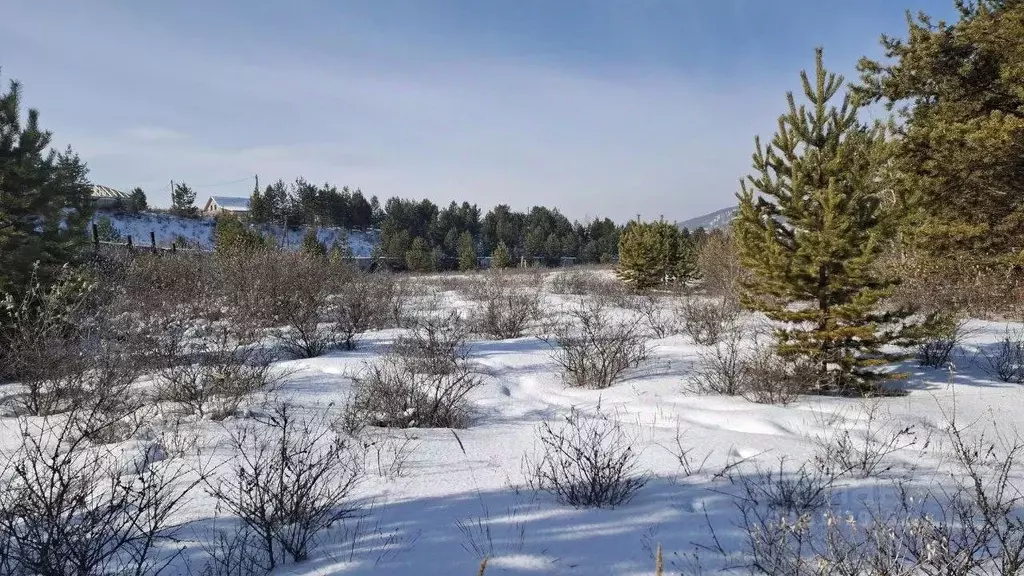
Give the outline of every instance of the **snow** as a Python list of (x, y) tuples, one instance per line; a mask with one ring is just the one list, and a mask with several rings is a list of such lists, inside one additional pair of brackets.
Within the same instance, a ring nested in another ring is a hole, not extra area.
[(727, 228), (738, 213), (738, 208), (734, 207), (725, 208), (700, 216), (676, 223), (679, 228), (686, 228), (692, 231), (702, 227), (706, 230), (722, 229)]
[[(476, 418), (467, 430), (380, 431), (389, 436), (411, 438), (415, 447), (401, 478), (382, 478), (372, 471), (357, 495), (366, 506), (365, 517), (325, 533), (311, 560), (279, 569), (280, 574), (476, 575), (482, 550), (490, 556), (486, 574), (652, 574), (654, 549), (663, 546), (667, 574), (682, 572), (695, 543), (709, 544), (708, 520), (714, 525), (724, 545), (738, 550), (741, 538), (733, 524), (737, 519), (728, 481), (704, 472), (685, 478), (671, 450), (679, 434), (698, 462), (706, 458), (705, 471), (716, 471), (743, 458), (770, 468), (782, 457), (794, 468), (814, 457), (816, 437), (844, 429), (863, 432), (865, 409), (877, 402), (887, 430), (913, 425), (920, 437), (932, 437), (892, 456), (896, 468), (923, 482), (940, 482), (948, 448), (940, 439), (949, 415), (984, 426), (997, 421), (1005, 434), (1024, 423), (1024, 387), (994, 381), (974, 362), (976, 353), (1019, 325), (976, 321), (953, 370), (923, 369), (910, 362), (900, 367), (913, 373), (905, 385), (908, 395), (875, 400), (805, 397), (788, 406), (758, 405), (739, 398), (697, 395), (686, 390), (701, 348), (685, 335), (650, 341), (655, 348), (651, 362), (611, 388), (602, 391), (567, 389), (558, 376), (549, 344), (533, 336), (505, 341), (478, 340), (472, 343), (472, 358), (485, 376), (485, 384), (471, 395)], [(572, 406), (591, 414), (599, 407), (622, 422), (652, 478), (633, 501), (617, 509), (584, 510), (558, 505), (548, 494), (535, 494), (523, 488), (522, 461), (535, 448), (537, 425), (561, 420)], [(351, 390), (351, 375), (385, 351), (398, 331), (370, 333), (355, 352), (333, 352), (314, 359), (281, 361), (277, 366), (291, 374), (277, 395), (307, 407), (342, 406)], [(169, 573), (200, 573), (205, 558), (199, 543), (218, 526), (230, 526), (230, 518), (215, 517), (216, 504), (198, 488), (181, 516), (177, 536), (187, 549)], [(865, 507), (864, 494), (881, 504), (891, 482), (883, 480), (844, 480), (833, 500), (844, 510)], [(116, 221), (121, 231), (134, 234), (147, 228), (199, 236), (204, 222), (148, 215)], [(226, 433), (222, 425), (203, 421), (201, 446), (216, 449)], [(0, 436), (9, 446), (18, 436), (14, 419), (2, 420)], [(460, 301), (448, 292), (446, 302)]]
[[(149, 245), (151, 232), (155, 233), (157, 246), (168, 246), (177, 240), (185, 239), (187, 246), (209, 250), (213, 248), (214, 236), (214, 219), (210, 217), (196, 218), (184, 218), (170, 214), (145, 212), (136, 214), (130, 213), (109, 213), (99, 212), (93, 217), (93, 222), (104, 217), (110, 218), (112, 225), (123, 238), (131, 236), (136, 246)], [(345, 234), (354, 255), (358, 257), (370, 256), (379, 239), (376, 231), (362, 231), (328, 227), (316, 228), (318, 239), (329, 247)], [(307, 228), (290, 229), (283, 235), (281, 226), (262, 225), (257, 228), (263, 234), (288, 248), (298, 248)]]

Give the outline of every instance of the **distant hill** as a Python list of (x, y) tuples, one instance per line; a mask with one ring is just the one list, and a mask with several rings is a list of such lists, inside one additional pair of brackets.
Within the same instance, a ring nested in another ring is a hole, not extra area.
[(737, 207), (729, 207), (723, 209), (677, 223), (678, 228), (686, 228), (692, 231), (703, 226), (706, 230), (717, 229), (723, 229), (729, 226), (730, 222), (735, 216), (737, 212)]

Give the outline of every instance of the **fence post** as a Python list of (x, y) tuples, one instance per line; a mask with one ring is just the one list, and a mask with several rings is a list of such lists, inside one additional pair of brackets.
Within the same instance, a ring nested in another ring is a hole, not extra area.
[(98, 225), (94, 222), (92, 225), (92, 231), (93, 241), (94, 247), (98, 249), (99, 244), (99, 240)]
[(155, 239), (155, 232), (151, 230), (150, 235), (152, 251), (155, 253), (157, 252), (157, 247)]
[(133, 243), (132, 236), (128, 234), (127, 239), (127, 246), (129, 250), (133, 250)]
[(171, 242), (171, 251), (172, 253), (176, 253), (177, 240)]

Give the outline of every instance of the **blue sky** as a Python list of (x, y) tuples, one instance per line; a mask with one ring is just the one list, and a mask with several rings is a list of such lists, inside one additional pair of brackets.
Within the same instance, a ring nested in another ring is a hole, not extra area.
[(732, 204), (738, 180), (748, 172), (754, 134), (771, 135), (787, 90), (798, 87), (798, 70), (813, 65), (813, 46), (823, 44), (828, 67), (852, 78), (859, 55), (879, 56), (879, 33), (903, 33), (905, 8), (951, 19), (953, 0), (312, 0), (304, 2), (249, 0), (154, 2), (7, 0), (0, 24), (0, 65), (4, 82), (13, 77), (24, 83), (25, 104), (40, 109), (43, 125), (54, 132), (57, 146), (71, 145), (90, 165), (93, 182), (124, 189), (142, 185), (155, 205), (169, 204), (169, 180), (192, 183), (201, 203), (210, 195), (249, 195), (254, 173), (264, 182), (298, 177), (360, 187), (368, 194), (476, 202), (486, 209), (500, 202), (522, 209), (538, 204), (557, 207), (572, 218), (607, 216), (623, 221), (638, 213), (648, 218), (685, 219)]

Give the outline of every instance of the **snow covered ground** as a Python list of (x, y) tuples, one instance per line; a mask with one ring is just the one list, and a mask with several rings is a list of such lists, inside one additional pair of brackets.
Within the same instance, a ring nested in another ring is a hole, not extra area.
[[(911, 362), (899, 367), (912, 373), (902, 385), (909, 394), (875, 400), (804, 397), (787, 406), (759, 405), (740, 398), (696, 394), (689, 389), (702, 347), (683, 335), (651, 340), (652, 359), (607, 390), (569, 389), (562, 383), (548, 343), (534, 336), (502, 341), (474, 340), (471, 356), (486, 382), (472, 393), (473, 422), (466, 430), (422, 429), (383, 432), (411, 451), (400, 474), (382, 473), (373, 465), (356, 492), (364, 514), (325, 533), (309, 561), (278, 568), (280, 574), (476, 575), (483, 555), (489, 556), (487, 574), (654, 574), (654, 550), (662, 546), (666, 574), (692, 573), (695, 550), (706, 570), (714, 571), (727, 563), (705, 549), (713, 545), (709, 522), (726, 550), (741, 551), (745, 537), (737, 527), (737, 478), (780, 465), (790, 471), (814, 460), (822, 439), (848, 429), (856, 437), (908, 429), (896, 451), (885, 459), (887, 471), (868, 479), (842, 477), (828, 495), (835, 509), (859, 515), (872, 506), (887, 506), (895, 479), (919, 485), (946, 486), (951, 468), (945, 431), (951, 417), (974, 424), (972, 435), (997, 422), (1002, 433), (1012, 436), (1024, 420), (1024, 386), (998, 383), (975, 362), (978, 352), (994, 345), (1012, 325), (975, 321), (952, 370), (923, 369)], [(524, 488), (523, 460), (537, 448), (537, 428), (545, 422), (559, 424), (573, 407), (592, 415), (598, 409), (620, 421), (640, 455), (640, 468), (652, 477), (631, 502), (614, 509), (577, 509), (559, 504), (549, 495)], [(290, 374), (275, 395), (304, 406), (330, 410), (343, 405), (351, 392), (351, 375), (386, 351), (399, 332), (393, 330), (368, 334), (355, 352), (336, 351), (313, 359), (280, 361), (276, 366)], [(200, 543), (232, 520), (198, 487), (180, 516), (179, 541), (167, 549), (185, 548), (170, 573), (200, 573), (207, 558)], [(238, 424), (236, 418), (223, 423), (197, 422), (202, 453), (224, 448), (225, 429)], [(690, 459), (703, 469), (687, 476), (679, 463), (678, 445), (691, 449)], [(14, 419), (5, 419), (7, 445), (17, 441)], [(444, 299), (459, 308), (461, 295), (446, 291)], [(550, 307), (566, 302), (567, 297), (548, 294)], [(867, 416), (874, 409), (875, 419), (869, 427)], [(715, 474), (732, 465), (728, 475)]]
[[(153, 232), (158, 246), (168, 246), (174, 242), (184, 239), (189, 246), (212, 250), (214, 239), (214, 219), (207, 217), (196, 219), (184, 218), (170, 214), (145, 212), (136, 214), (130, 213), (97, 213), (92, 221), (105, 217), (110, 218), (112, 225), (123, 238), (130, 235), (136, 245), (148, 245), (150, 241), (150, 233)], [(351, 231), (339, 228), (317, 228), (318, 239), (329, 247), (337, 241), (341, 234), (347, 234), (349, 245), (356, 257), (369, 257), (378, 240), (375, 233), (359, 231)], [(295, 230), (288, 230), (283, 239), (283, 246), (296, 248), (301, 245), (301, 240), (307, 229), (303, 227)], [(282, 230), (280, 226), (263, 225), (258, 228), (264, 236), (274, 238), (276, 242), (282, 243)]]

